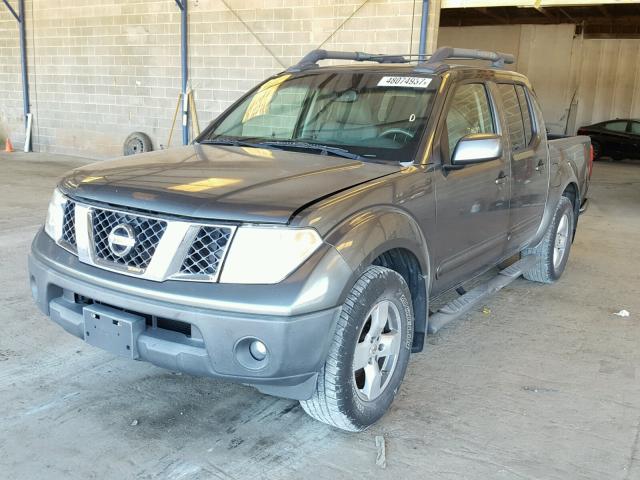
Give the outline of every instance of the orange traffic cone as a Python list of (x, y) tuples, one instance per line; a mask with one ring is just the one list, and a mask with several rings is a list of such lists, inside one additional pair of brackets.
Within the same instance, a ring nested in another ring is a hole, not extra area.
[(6, 153), (10, 153), (14, 151), (13, 146), (9, 138), (7, 138), (5, 144), (5, 151)]

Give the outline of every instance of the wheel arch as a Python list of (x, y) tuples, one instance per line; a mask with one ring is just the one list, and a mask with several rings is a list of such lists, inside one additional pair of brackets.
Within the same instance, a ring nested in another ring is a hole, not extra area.
[(412, 304), (414, 312), (414, 331), (412, 352), (422, 351), (427, 330), (431, 265), (426, 239), (416, 220), (405, 211), (392, 207), (379, 207), (358, 212), (343, 221), (326, 235), (325, 240), (336, 248), (353, 271), (353, 275), (341, 295), (345, 297), (368, 266), (377, 265), (392, 269), (400, 274), (406, 280), (412, 295)]
[(568, 197), (573, 202), (575, 216), (574, 229), (574, 236), (577, 226), (577, 221), (582, 198), (578, 180), (573, 169), (566, 163), (558, 167), (558, 179), (557, 183), (551, 182), (550, 189), (545, 208), (539, 227), (534, 237), (528, 246), (536, 245), (542, 240), (547, 229), (552, 220), (559, 201), (562, 196)]
[(581, 198), (577, 182), (571, 181), (565, 187), (562, 193), (562, 195), (570, 200), (572, 204), (573, 208), (574, 218), (572, 235), (571, 239), (575, 238), (577, 227), (578, 222), (581, 203)]

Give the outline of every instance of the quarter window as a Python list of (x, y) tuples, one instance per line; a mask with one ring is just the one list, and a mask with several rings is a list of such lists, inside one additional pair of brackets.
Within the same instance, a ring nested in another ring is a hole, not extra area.
[(449, 154), (452, 155), (459, 140), (467, 135), (481, 133), (495, 133), (494, 125), (488, 98), (484, 84), (464, 84), (457, 88), (449, 108), (446, 119), (446, 125), (448, 137)]
[(640, 122), (631, 122), (631, 133), (636, 134), (640, 134)]
[(525, 147), (527, 143), (525, 136), (525, 129), (519, 100), (514, 85), (510, 84), (499, 84), (498, 87), (502, 98), (502, 102), (507, 124), (507, 128), (511, 142), (512, 150), (519, 150)]

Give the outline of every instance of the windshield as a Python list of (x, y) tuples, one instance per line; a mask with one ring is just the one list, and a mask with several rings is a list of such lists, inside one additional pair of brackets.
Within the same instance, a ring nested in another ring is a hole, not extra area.
[(404, 162), (413, 161), (437, 86), (433, 78), (414, 73), (390, 75), (379, 73), (314, 72), (302, 75), (282, 74), (267, 81), (253, 91), (209, 127), (196, 141), (200, 143), (214, 143), (263, 145), (281, 149), (307, 150), (313, 153), (351, 155), (355, 158), (366, 158)]

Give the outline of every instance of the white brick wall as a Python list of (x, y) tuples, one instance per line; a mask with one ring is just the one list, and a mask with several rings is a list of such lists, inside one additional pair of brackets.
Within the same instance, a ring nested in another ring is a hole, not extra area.
[[(124, 137), (132, 131), (144, 131), (152, 137), (156, 148), (166, 143), (180, 87), (180, 13), (173, 0), (26, 0), (27, 32), (32, 110), (34, 114), (34, 149), (41, 151), (88, 155), (101, 158), (120, 154)], [(189, 71), (201, 125), (205, 125), (244, 92), (266, 77), (297, 61), (304, 53), (321, 45), (326, 49), (359, 50), (386, 53), (405, 53), (409, 51), (413, 21), (413, 53), (417, 52), (421, 2), (410, 0), (248, 0), (189, 0)], [(17, 23), (0, 3), (0, 139), (8, 132), (15, 144), (23, 141), (22, 97)], [(174, 145), (181, 141), (181, 132), (174, 132)]]

